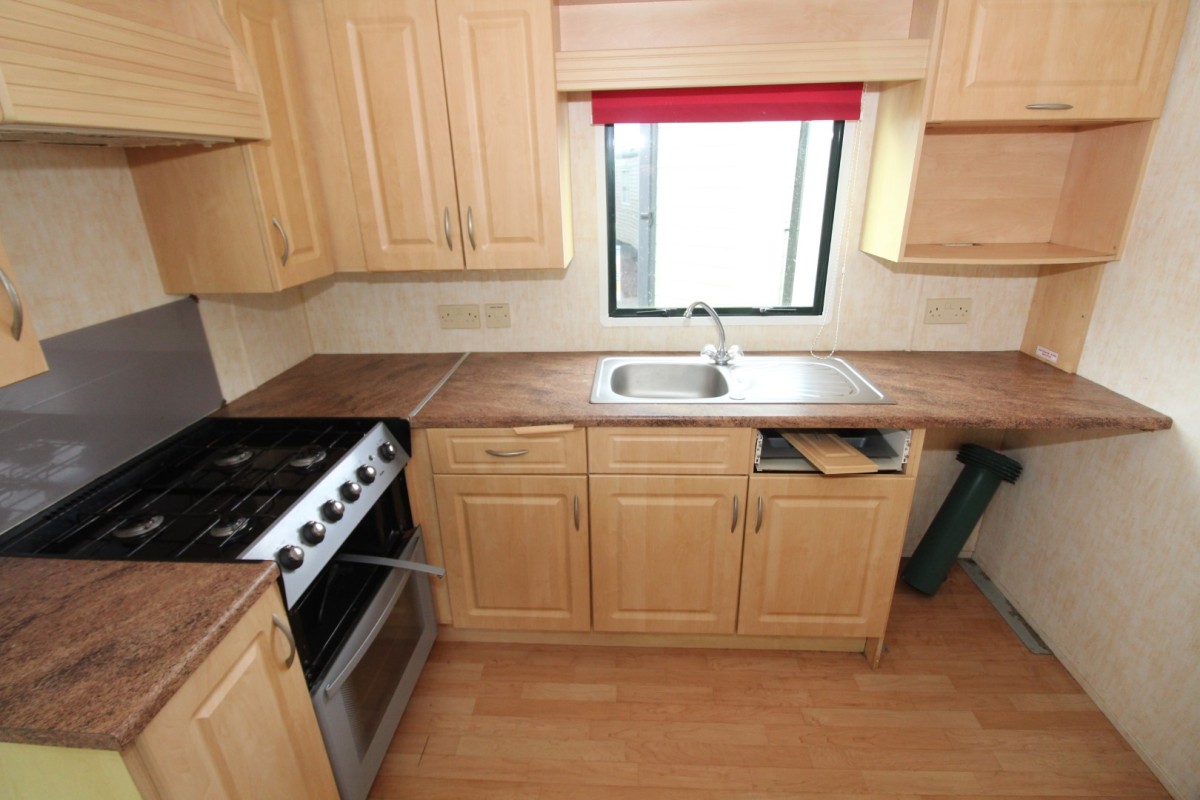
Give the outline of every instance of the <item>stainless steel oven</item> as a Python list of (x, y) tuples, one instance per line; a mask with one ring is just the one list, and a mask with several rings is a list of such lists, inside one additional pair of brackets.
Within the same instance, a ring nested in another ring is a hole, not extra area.
[(346, 419), (235, 419), (209, 418), (118, 469), (5, 535), (0, 554), (173, 561), (276, 560), (291, 628), (342, 800), (362, 800), (368, 793), (437, 633), (427, 573), (442, 573), (426, 564), (420, 528), (414, 525), (405, 484), (405, 424)]

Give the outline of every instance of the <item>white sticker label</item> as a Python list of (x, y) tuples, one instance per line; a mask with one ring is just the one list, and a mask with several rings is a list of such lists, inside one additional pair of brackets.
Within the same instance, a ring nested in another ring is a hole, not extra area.
[(1051, 363), (1057, 363), (1058, 357), (1058, 353), (1043, 346), (1038, 346), (1036, 349), (1036, 354), (1038, 357)]

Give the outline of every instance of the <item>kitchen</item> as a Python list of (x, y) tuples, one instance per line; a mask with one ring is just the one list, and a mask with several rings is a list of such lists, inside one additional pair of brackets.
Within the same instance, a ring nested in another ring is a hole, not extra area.
[[(998, 494), (974, 546), (974, 555), (1176, 797), (1200, 794), (1194, 743), (1200, 739), (1199, 688), (1190, 657), (1200, 644), (1190, 613), (1200, 593), (1194, 537), (1200, 444), (1189, 431), (1193, 420), (1197, 326), (1191, 303), (1200, 293), (1183, 246), (1193, 240), (1198, 200), (1182, 165), (1192, 164), (1200, 34), (1193, 14), (1187, 24), (1124, 254), (1105, 271), (1078, 373), (1174, 418), (1172, 430), (1150, 434), (1101, 435), (1046, 431), (930, 431), (905, 551), (911, 551), (958, 471), (953, 454), (961, 442), (977, 441), (1002, 449), (1025, 464), (1026, 478)], [(707, 321), (685, 327), (612, 327), (601, 324), (603, 237), (598, 145), (586, 97), (572, 95), (568, 104), (575, 256), (566, 272), (375, 274), (347, 272), (275, 294), (203, 296), (199, 306), (225, 400), (236, 399), (314, 354), (388, 352), (695, 351), (708, 337)], [(173, 301), (163, 289), (124, 151), (117, 149), (6, 144), (0, 148), (4, 200), (0, 204), (0, 239), (18, 273), (37, 335), (45, 339)], [(840, 350), (1009, 351), (1019, 349), (1038, 274), (1036, 266), (999, 268), (886, 263), (853, 248), (848, 251), (839, 345)], [(437, 324), (437, 305), (507, 303), (512, 311), (512, 327), (444, 330)], [(807, 351), (817, 329), (763, 325), (732, 328), (745, 351)], [(974, 297), (973, 320), (964, 326), (925, 326), (917, 320), (929, 297)], [(860, 210), (867, 190), (870, 136), (863, 144), (851, 208)], [(871, 131), (879, 95), (864, 94), (862, 127)], [(351, 201), (336, 204), (331, 213), (353, 214)], [(294, 3), (297, 13), (312, 12), (313, 3)], [(337, 120), (314, 121), (314, 134)], [(333, 198), (350, 188), (323, 187)]]

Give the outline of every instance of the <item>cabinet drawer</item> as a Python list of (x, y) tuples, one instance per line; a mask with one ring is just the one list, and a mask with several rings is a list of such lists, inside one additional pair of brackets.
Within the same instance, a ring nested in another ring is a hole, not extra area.
[(593, 428), (588, 430), (589, 471), (593, 473), (655, 474), (747, 474), (752, 468), (755, 432), (751, 429), (693, 428)]
[(519, 434), (508, 428), (498, 429), (435, 429), (428, 432), (431, 464), (435, 473), (493, 474), (512, 473), (528, 474), (537, 473), (582, 474), (587, 471), (586, 442), (584, 429), (539, 433)]

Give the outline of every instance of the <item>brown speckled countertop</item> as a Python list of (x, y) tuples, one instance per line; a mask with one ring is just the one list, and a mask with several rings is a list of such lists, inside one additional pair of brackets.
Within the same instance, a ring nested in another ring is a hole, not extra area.
[(566, 423), (593, 426), (667, 426), (850, 427), (1162, 430), (1170, 427), (1172, 419), (1079, 376), (1068, 374), (1018, 352), (898, 352), (866, 351), (839, 353), (897, 403), (884, 405), (748, 404), (590, 404), (589, 396), (599, 353), (472, 353), (413, 420), (415, 427), (497, 427)]
[(278, 570), (270, 561), (214, 564), (86, 561), (60, 559), (0, 558), (0, 671), (0, 741), (120, 751), (130, 744), (248, 609), (277, 580)]
[(461, 353), (434, 354), (315, 355), (233, 402), (217, 413), (218, 416), (259, 417), (322, 417), (407, 418), (425, 397), (461, 358)]

